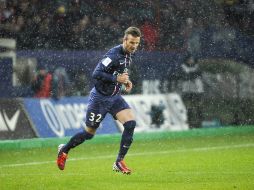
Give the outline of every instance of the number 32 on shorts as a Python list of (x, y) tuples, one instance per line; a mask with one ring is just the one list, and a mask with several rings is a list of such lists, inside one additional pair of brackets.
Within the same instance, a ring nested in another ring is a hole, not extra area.
[(92, 122), (94, 121), (99, 123), (100, 121), (101, 123), (102, 114), (98, 114), (96, 115), (95, 113), (91, 112), (89, 117), (89, 121), (93, 121)]

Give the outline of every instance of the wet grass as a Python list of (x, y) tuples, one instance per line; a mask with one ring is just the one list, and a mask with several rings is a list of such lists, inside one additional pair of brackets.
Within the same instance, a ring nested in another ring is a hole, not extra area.
[(195, 190), (218, 189), (224, 190), (231, 189), (244, 189), (242, 190), (254, 189), (254, 133), (247, 133), (213, 136), (197, 136), (183, 138), (139, 140), (135, 141), (125, 161), (133, 171), (132, 175), (124, 175), (112, 172), (112, 165), (115, 159), (119, 145), (117, 142), (105, 143), (85, 143), (70, 152), (65, 171), (59, 171), (55, 163), (56, 153), (56, 147), (24, 149), (16, 150), (0, 150), (0, 190), (29, 189), (52, 189), (56, 190), (75, 189), (84, 190), (88, 189), (111, 190), (140, 190), (191, 189)]

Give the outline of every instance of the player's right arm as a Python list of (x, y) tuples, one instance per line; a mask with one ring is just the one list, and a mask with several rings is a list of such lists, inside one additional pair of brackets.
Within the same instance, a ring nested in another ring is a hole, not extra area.
[(92, 75), (93, 78), (96, 79), (107, 82), (116, 82), (117, 80), (117, 76), (112, 74), (109, 71), (112, 66), (113, 63), (112, 58), (108, 57), (107, 57), (103, 59), (98, 63), (98, 64), (95, 69)]
[(96, 67), (93, 73), (92, 77), (95, 79), (96, 79), (107, 82), (113, 82), (126, 83), (129, 79), (128, 73), (125, 73), (118, 75), (111, 74), (110, 70), (113, 71), (113, 69), (111, 68), (113, 64), (113, 59), (108, 57), (102, 59)]
[(95, 79), (101, 80), (104, 81), (113, 82), (117, 81), (117, 76), (115, 76), (112, 74), (107, 73), (102, 70), (102, 69), (97, 66), (93, 73), (92, 77)]

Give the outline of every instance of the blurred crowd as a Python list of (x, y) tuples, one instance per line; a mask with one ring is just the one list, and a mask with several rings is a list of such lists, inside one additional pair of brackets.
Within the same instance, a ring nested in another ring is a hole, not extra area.
[(123, 30), (130, 25), (134, 25), (141, 28), (143, 36), (142, 48), (146, 50), (160, 50), (185, 49), (190, 35), (197, 31), (207, 27), (233, 27), (246, 33), (253, 36), (254, 21), (253, 16), (254, 5), (253, 0), (163, 0), (158, 1), (146, 0), (127, 1), (107, 0), (57, 0), (53, 1), (47, 0), (0, 0), (0, 37), (17, 39), (17, 49), (61, 49), (104, 50), (120, 42)]

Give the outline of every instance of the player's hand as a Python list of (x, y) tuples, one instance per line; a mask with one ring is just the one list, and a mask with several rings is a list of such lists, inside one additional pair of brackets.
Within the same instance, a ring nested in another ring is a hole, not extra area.
[(117, 82), (122, 83), (120, 84), (124, 84), (128, 82), (129, 78), (129, 77), (128, 73), (124, 73), (117, 76)]
[(133, 86), (132, 82), (129, 80), (124, 84), (126, 88), (125, 87), (125, 92), (129, 93), (131, 90)]

